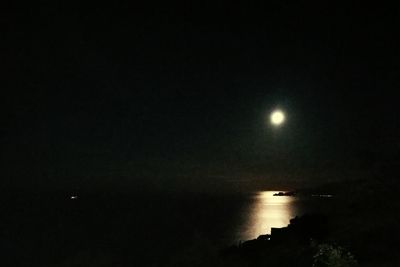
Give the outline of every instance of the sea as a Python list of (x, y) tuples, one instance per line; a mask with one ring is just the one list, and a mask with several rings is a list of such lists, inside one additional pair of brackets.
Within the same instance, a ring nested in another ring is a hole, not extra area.
[(178, 254), (187, 254), (187, 250), (202, 251), (210, 249), (217, 250), (270, 233), (272, 227), (286, 227), (292, 218), (308, 213), (324, 210), (326, 199), (320, 198), (289, 196), (273, 196), (278, 191), (259, 191), (246, 194), (202, 194), (198, 193), (188, 194), (86, 194), (68, 193), (45, 195), (38, 195), (33, 198), (25, 198), (21, 196), (15, 199), (3, 199), (1, 203), (2, 214), (0, 248), (4, 253), (3, 263), (8, 263), (12, 266), (49, 266), (67, 266), (87, 260), (89, 267), (95, 260), (110, 261), (115, 266), (123, 263), (145, 262), (150, 266), (157, 266), (159, 262)]

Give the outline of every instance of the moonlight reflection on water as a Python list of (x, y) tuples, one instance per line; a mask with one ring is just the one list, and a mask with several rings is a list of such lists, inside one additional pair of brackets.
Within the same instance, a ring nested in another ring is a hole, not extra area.
[(298, 198), (291, 196), (272, 196), (277, 191), (263, 191), (255, 193), (252, 197), (252, 201), (248, 210), (248, 213), (244, 214), (245, 218), (237, 233), (237, 240), (247, 240), (256, 238), (262, 234), (270, 234), (271, 227), (276, 227), (278, 228), (287, 226), (292, 218), (296, 216), (297, 211), (294, 204)]

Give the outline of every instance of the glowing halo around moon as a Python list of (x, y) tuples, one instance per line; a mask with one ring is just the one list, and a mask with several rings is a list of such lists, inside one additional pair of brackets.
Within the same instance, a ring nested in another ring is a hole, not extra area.
[(270, 118), (270, 120), (271, 124), (275, 126), (279, 126), (285, 122), (285, 115), (283, 111), (279, 110), (275, 110), (271, 113)]

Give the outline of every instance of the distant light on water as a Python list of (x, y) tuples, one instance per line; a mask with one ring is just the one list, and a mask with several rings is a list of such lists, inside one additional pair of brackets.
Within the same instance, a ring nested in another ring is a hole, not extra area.
[(326, 198), (330, 198), (334, 196), (330, 194), (313, 194), (312, 197), (317, 197)]

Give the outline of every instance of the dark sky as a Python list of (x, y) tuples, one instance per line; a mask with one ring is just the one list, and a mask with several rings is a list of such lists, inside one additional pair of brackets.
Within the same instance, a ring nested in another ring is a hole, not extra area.
[[(109, 188), (180, 190), (248, 190), (316, 184), (346, 177), (351, 173), (362, 169), (370, 160), (391, 158), (399, 154), (399, 106), (396, 91), (400, 87), (399, 72), (398, 9), (390, 6), (338, 5), (323, 3), (308, 5), (274, 1), (267, 5), (201, 3), (169, 3), (165, 6), (128, 4), (116, 1), (105, 4), (66, 4), (55, 1), (40, 1), (42, 3), (7, 6), (1, 10), (1, 92), (2, 120), (0, 136), (2, 161), (4, 165), (3, 188), (48, 189), (64, 189), (69, 190)], [(287, 123), (279, 129), (272, 129), (266, 122), (266, 116), (277, 106), (287, 112)]]

